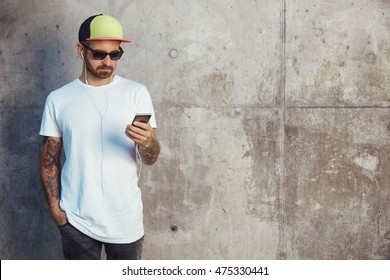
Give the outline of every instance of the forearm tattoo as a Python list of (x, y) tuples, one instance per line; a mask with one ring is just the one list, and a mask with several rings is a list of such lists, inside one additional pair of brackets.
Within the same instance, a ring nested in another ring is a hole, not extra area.
[(62, 140), (59, 138), (53, 138), (47, 137), (45, 141), (41, 157), (41, 178), (43, 187), (49, 204), (53, 202), (57, 202), (59, 199), (60, 183), (60, 179), (61, 167), (60, 158), (62, 146)]
[(150, 165), (154, 164), (157, 160), (160, 150), (160, 146), (157, 140), (153, 138), (149, 146), (147, 147), (140, 147), (140, 153), (142, 160), (145, 164)]

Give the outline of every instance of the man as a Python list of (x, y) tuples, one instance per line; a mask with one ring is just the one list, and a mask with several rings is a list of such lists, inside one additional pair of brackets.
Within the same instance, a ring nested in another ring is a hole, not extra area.
[[(141, 259), (142, 243), (144, 235), (141, 194), (138, 184), (137, 163), (137, 154), (143, 163), (150, 165), (156, 162), (160, 149), (155, 130), (156, 124), (152, 102), (145, 86), (114, 74), (117, 63), (123, 53), (120, 43), (132, 41), (123, 38), (122, 25), (115, 19), (106, 15), (95, 15), (85, 20), (80, 27), (76, 53), (83, 61), (83, 68), (80, 77), (66, 85), (50, 93), (47, 97), (42, 119), (40, 134), (45, 137), (40, 162), (40, 171), (43, 188), (46, 195), (51, 216), (60, 231), (65, 259), (100, 259), (103, 243), (108, 259)], [(150, 122), (145, 123), (132, 121), (137, 112), (151, 114)], [(62, 147), (66, 158), (62, 169), (60, 159)]]

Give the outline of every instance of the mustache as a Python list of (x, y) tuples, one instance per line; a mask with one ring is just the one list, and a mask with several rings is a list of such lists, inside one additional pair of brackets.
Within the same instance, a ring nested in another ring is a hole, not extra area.
[(105, 65), (97, 67), (96, 71), (97, 70), (113, 70), (113, 67), (109, 66), (103, 66)]

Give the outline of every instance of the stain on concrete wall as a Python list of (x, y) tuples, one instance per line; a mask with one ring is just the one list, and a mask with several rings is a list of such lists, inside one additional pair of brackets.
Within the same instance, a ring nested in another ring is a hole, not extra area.
[(388, 254), (379, 249), (389, 245), (384, 237), (390, 226), (383, 215), (387, 215), (389, 191), (386, 171), (389, 167), (389, 157), (388, 153), (389, 143), (387, 128), (388, 109), (296, 109), (289, 112), (286, 119), (286, 149), (287, 153), (286, 170), (287, 197), (286, 203), (288, 234), (291, 238), (293, 255), (300, 258), (315, 259), (321, 258), (336, 259), (350, 259), (389, 258)]
[(75, 78), (81, 70), (81, 63), (77, 58), (75, 48), (79, 24), (91, 14), (106, 13), (117, 17), (124, 25), (125, 34), (133, 40), (133, 44), (124, 46), (125, 53), (117, 69), (118, 73), (147, 85), (154, 101), (162, 150), (159, 161), (153, 166), (144, 168), (141, 182), (146, 232), (144, 259), (390, 259), (390, 158), (390, 96), (389, 92), (390, 60), (390, 2), (386, 0), (312, 1), (259, 0), (255, 1), (159, 1), (155, 0), (117, 1), (110, 5), (105, 1), (7, 1), (0, 2), (0, 212), (0, 258), (5, 259), (62, 259), (58, 230), (50, 219), (38, 177), (38, 161), (42, 140), (38, 134), (43, 103), (49, 92)]

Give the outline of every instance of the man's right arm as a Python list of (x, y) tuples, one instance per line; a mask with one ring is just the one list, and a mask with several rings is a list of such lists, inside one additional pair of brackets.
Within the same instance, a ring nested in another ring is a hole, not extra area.
[(62, 138), (54, 137), (45, 137), (40, 160), (40, 172), (41, 180), (43, 188), (48, 204), (51, 216), (55, 223), (59, 226), (66, 224), (67, 220), (65, 212), (61, 210), (59, 205), (61, 184), (60, 186), (61, 164), (60, 159), (62, 147)]

